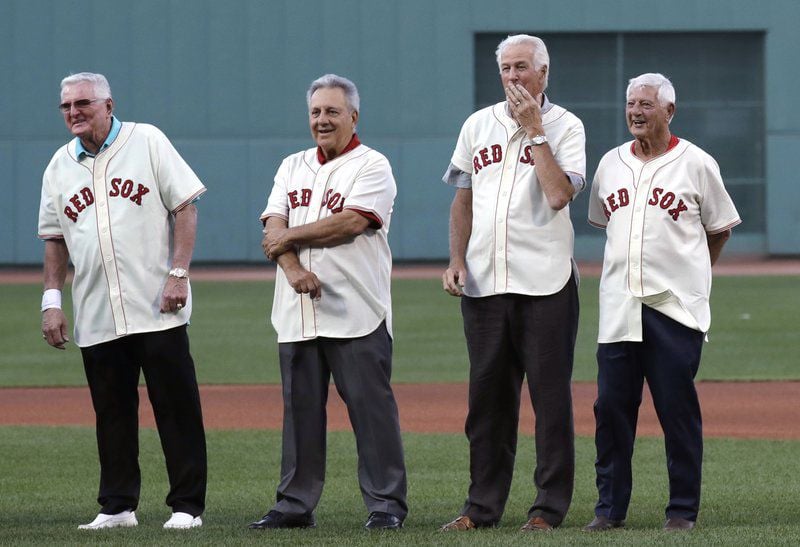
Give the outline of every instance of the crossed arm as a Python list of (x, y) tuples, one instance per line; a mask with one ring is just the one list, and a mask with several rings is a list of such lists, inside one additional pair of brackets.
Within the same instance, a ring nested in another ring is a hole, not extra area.
[(266, 219), (262, 247), (267, 258), (275, 261), (284, 272), (291, 287), (299, 294), (307, 293), (313, 298), (321, 297), (321, 284), (316, 274), (303, 267), (296, 252), (297, 246), (324, 247), (333, 247), (351, 241), (370, 227), (370, 219), (351, 209), (345, 209), (338, 213), (319, 221), (289, 228), (287, 220), (281, 217), (271, 216)]

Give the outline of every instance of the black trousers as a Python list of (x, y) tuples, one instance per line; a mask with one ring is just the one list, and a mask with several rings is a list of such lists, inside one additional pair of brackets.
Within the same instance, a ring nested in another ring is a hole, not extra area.
[(165, 458), (170, 487), (165, 503), (175, 512), (184, 512), (197, 516), (204, 511), (207, 476), (206, 446), (199, 393), (185, 325), (169, 330), (131, 335), (112, 341), (81, 349), (96, 418), (96, 430), (101, 472), (98, 498), (102, 513), (111, 514), (138, 508), (141, 480), (138, 460), (138, 387), (140, 371), (143, 371)]
[(284, 408), (281, 477), (273, 509), (289, 515), (308, 515), (313, 512), (321, 496), (325, 479), (327, 414), (326, 409), (331, 374), (337, 390), (345, 404), (355, 434), (358, 457), (358, 478), (363, 500), (369, 512), (377, 511), (391, 513), (404, 520), (407, 514), (407, 480), (397, 407), (390, 384), (392, 342), (385, 325), (381, 323), (370, 335), (349, 339), (319, 338), (307, 341), (279, 344)]
[(571, 279), (558, 293), (546, 296), (529, 296), (508, 294), (477, 298), (462, 297), (462, 310), (470, 364), (469, 409), (465, 430), (470, 444), (470, 488), (462, 512), (480, 526), (490, 526), (499, 522), (506, 504), (512, 480), (517, 442), (521, 387), (525, 375), (536, 419), (535, 432), (536, 466), (533, 478), (538, 494), (528, 512), (528, 518), (539, 516), (555, 527), (563, 521), (571, 502), (574, 483), (574, 434), (571, 391), (571, 379), (579, 310), (576, 281)]
[(597, 460), (595, 464), (599, 497), (595, 510), (596, 515), (622, 521), (626, 516), (632, 492), (632, 459), (640, 404), (642, 399), (643, 381), (647, 380), (659, 421), (664, 432), (669, 482), (669, 502), (666, 509), (667, 517), (679, 517), (694, 521), (699, 511), (703, 446), (701, 412), (694, 381), (699, 366), (704, 334), (689, 328), (648, 307), (642, 306), (643, 341), (599, 344), (597, 353), (598, 367), (598, 398), (595, 403)]

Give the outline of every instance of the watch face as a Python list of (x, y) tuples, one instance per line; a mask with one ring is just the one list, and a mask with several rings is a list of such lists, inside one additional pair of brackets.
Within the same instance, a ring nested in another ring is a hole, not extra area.
[(546, 142), (547, 142), (547, 137), (542, 135), (538, 135), (532, 138), (532, 143), (536, 145), (540, 145)]

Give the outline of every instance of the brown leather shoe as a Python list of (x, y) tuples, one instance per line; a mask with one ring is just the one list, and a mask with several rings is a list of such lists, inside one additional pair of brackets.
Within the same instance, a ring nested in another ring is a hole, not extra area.
[(543, 531), (548, 532), (553, 530), (553, 526), (546, 521), (542, 517), (533, 517), (525, 524), (521, 527), (520, 531)]
[(603, 516), (596, 516), (593, 520), (583, 528), (584, 531), (591, 532), (601, 532), (624, 527), (626, 521), (622, 520), (613, 520)]
[(469, 517), (465, 515), (461, 515), (453, 521), (446, 524), (441, 527), (440, 530), (445, 532), (454, 531), (466, 531), (476, 529), (476, 525)]
[(663, 527), (665, 531), (688, 531), (692, 530), (695, 526), (695, 522), (679, 517), (672, 517), (667, 519)]

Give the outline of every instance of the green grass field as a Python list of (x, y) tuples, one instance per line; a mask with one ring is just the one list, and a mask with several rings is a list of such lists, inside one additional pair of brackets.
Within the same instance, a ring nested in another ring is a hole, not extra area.
[(185, 543), (215, 545), (251, 543), (322, 545), (526, 545), (532, 542), (557, 545), (617, 544), (622, 545), (663, 544), (723, 545), (790, 544), (800, 543), (799, 474), (798, 443), (775, 441), (735, 441), (711, 438), (707, 441), (700, 526), (688, 536), (667, 535), (660, 530), (666, 496), (665, 464), (661, 440), (650, 438), (638, 441), (635, 462), (636, 485), (626, 529), (606, 534), (586, 534), (579, 529), (591, 519), (595, 493), (593, 483), (593, 445), (590, 439), (578, 438), (576, 486), (572, 508), (562, 528), (550, 534), (524, 535), (518, 532), (532, 499), (533, 438), (521, 437), (515, 478), (504, 520), (498, 529), (465, 534), (441, 534), (436, 528), (457, 515), (464, 498), (468, 480), (467, 443), (462, 435), (404, 434), (409, 474), (409, 517), (403, 532), (370, 534), (360, 529), (367, 517), (356, 482), (355, 450), (351, 432), (330, 433), (327, 482), (317, 513), (318, 528), (309, 530), (255, 532), (246, 529), (246, 525), (260, 516), (272, 502), (279, 469), (280, 433), (268, 431), (217, 431), (208, 433), (209, 465), (208, 504), (203, 528), (189, 531), (165, 531), (160, 528), (170, 511), (162, 502), (166, 494), (166, 479), (156, 433), (150, 429), (141, 431), (143, 487), (137, 528), (99, 531), (77, 531), (76, 525), (94, 517), (97, 473), (93, 431), (87, 428), (32, 428), (2, 427), (4, 457), (0, 462), (0, 544), (155, 544)]
[[(579, 530), (591, 517), (595, 498), (592, 439), (577, 438), (575, 497), (565, 525), (552, 534), (522, 535), (517, 531), (532, 500), (533, 438), (521, 437), (515, 480), (503, 524), (499, 529), (466, 534), (440, 534), (436, 528), (457, 515), (468, 485), (467, 441), (462, 434), (404, 434), (411, 512), (405, 530), (396, 534), (368, 534), (360, 529), (366, 517), (356, 481), (355, 452), (351, 433), (330, 433), (326, 489), (317, 512), (318, 529), (301, 531), (251, 532), (245, 525), (261, 515), (272, 502), (279, 471), (280, 433), (272, 431), (212, 431), (208, 433), (210, 471), (206, 522), (202, 529), (183, 532), (161, 530), (170, 510), (163, 504), (167, 480), (156, 432), (146, 429), (141, 431), (143, 485), (138, 528), (79, 533), (74, 527), (94, 517), (98, 470), (93, 429), (81, 427), (0, 427), (0, 545), (67, 544), (169, 545), (174, 544), (233, 545), (251, 543), (298, 545), (524, 545), (532, 542), (559, 545), (672, 545), (799, 545), (800, 535), (800, 442), (707, 439), (700, 527), (689, 535), (667, 535), (660, 531), (667, 490), (662, 440), (640, 438), (634, 459), (636, 481), (627, 530), (592, 536)], [(795, 357), (800, 346), (795, 312), (800, 305), (797, 277), (717, 277), (712, 298), (713, 324), (699, 376), (703, 380), (800, 379)], [(275, 336), (268, 322), (272, 288), (270, 283), (198, 283), (194, 285), (195, 309), (190, 335), (201, 383), (278, 383)], [(436, 280), (395, 281), (395, 382), (450, 382), (466, 380), (467, 368), (458, 301), (444, 294)], [(0, 317), (0, 386), (85, 385), (79, 351), (73, 345), (64, 353), (47, 348), (40, 338), (38, 306), (42, 289), (37, 285), (0, 285), (4, 313)], [(584, 279), (581, 288), (582, 312), (574, 379), (593, 381), (597, 309), (597, 279)]]
[[(800, 379), (800, 368), (796, 364), (800, 340), (795, 311), (800, 308), (800, 279), (796, 277), (720, 277), (715, 280), (712, 298), (712, 328), (698, 377), (702, 380)], [(194, 282), (193, 287), (195, 301), (190, 336), (200, 382), (206, 384), (279, 383), (276, 336), (269, 322), (273, 288), (271, 283), (241, 282)], [(393, 285), (395, 332), (394, 359), (394, 381), (400, 383), (465, 381), (467, 377), (466, 353), (458, 300), (445, 294), (437, 280), (396, 280)], [(0, 386), (20, 386), (85, 385), (80, 353), (73, 344), (65, 353), (51, 349), (41, 341), (39, 304), (42, 289), (37, 285), (0, 285), (0, 298), (4, 302), (0, 326), (3, 350), (0, 354)], [(597, 278), (581, 281), (581, 320), (577, 344), (574, 378), (577, 382), (595, 380), (595, 357), (597, 325)]]

